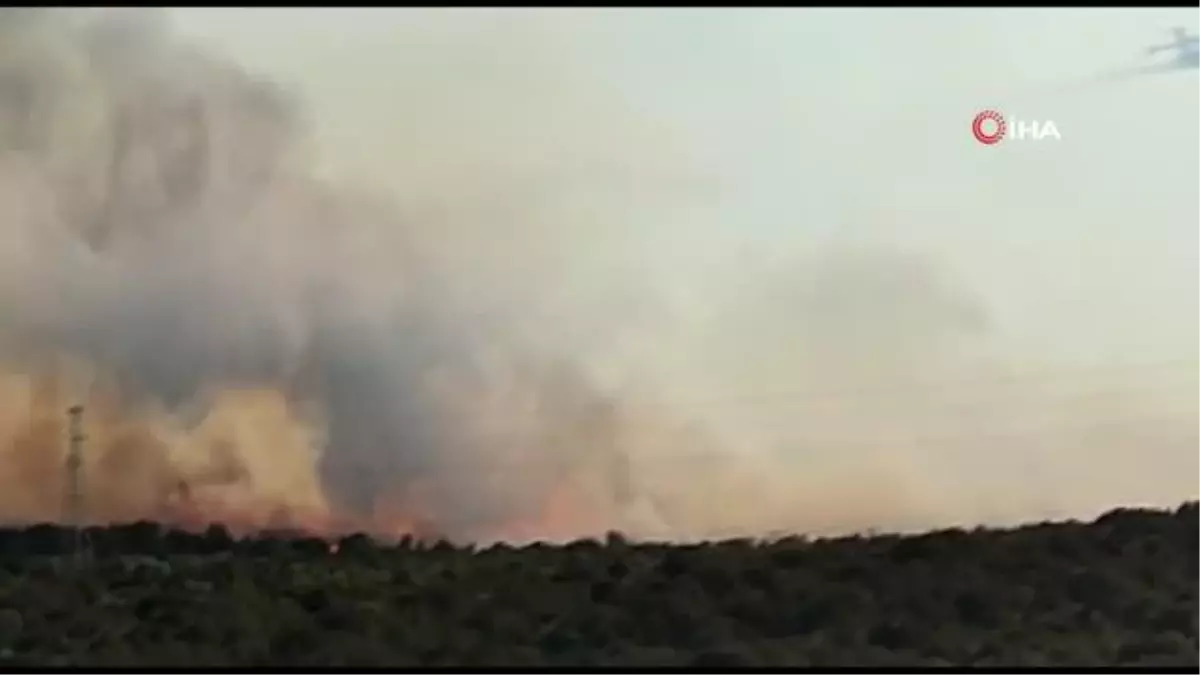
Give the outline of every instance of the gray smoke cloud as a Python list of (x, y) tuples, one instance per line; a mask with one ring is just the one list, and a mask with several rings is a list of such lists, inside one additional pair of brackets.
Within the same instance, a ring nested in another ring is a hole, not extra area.
[[(583, 14), (413, 12), (403, 32), (404, 58), (380, 64), (315, 63), (335, 74), (324, 91), (294, 89), (175, 34), (167, 15), (146, 10), (6, 10), (0, 71), (4, 148), (0, 168), (0, 361), (1, 433), (12, 457), (0, 474), (2, 512), (17, 521), (57, 517), (61, 502), (61, 409), (81, 397), (89, 410), (89, 500), (96, 519), (217, 519), (250, 527), (363, 528), (382, 533), (429, 529), (463, 538), (570, 536), (612, 529), (675, 538), (796, 530), (821, 531), (1035, 517), (1195, 494), (1195, 354), (1161, 372), (1066, 368), (1066, 393), (1030, 376), (1007, 377), (1015, 359), (1039, 376), (1065, 371), (1044, 346), (1012, 347), (1005, 330), (1013, 309), (978, 270), (948, 262), (937, 229), (914, 227), (902, 243), (879, 230), (896, 219), (882, 205), (922, 198), (919, 188), (896, 196), (872, 178), (882, 165), (856, 171), (880, 210), (836, 236), (771, 253), (717, 243), (712, 266), (698, 241), (706, 223), (754, 218), (722, 198), (743, 156), (719, 143), (697, 143), (685, 124), (643, 111), (571, 43), (603, 32)], [(360, 173), (330, 170), (330, 149), (361, 158)], [(1147, 467), (1141, 448), (1156, 447), (1157, 465)], [(359, 123), (330, 124), (353, 113)]]
[[(438, 531), (467, 535), (539, 514), (543, 496), (586, 464), (612, 464), (621, 425), (613, 400), (592, 383), (570, 351), (636, 319), (637, 307), (612, 305), (613, 321), (596, 321), (585, 335), (548, 340), (536, 307), (591, 253), (562, 231), (564, 217), (595, 247), (619, 229), (603, 219), (620, 217), (609, 195), (643, 176), (619, 154), (591, 143), (626, 143), (621, 138), (591, 139), (567, 153), (568, 166), (511, 166), (512, 175), (476, 175), (471, 166), (438, 165), (454, 152), (420, 147), (422, 135), (471, 134), (471, 122), (414, 115), (414, 125), (439, 124), (442, 130), (417, 129), (410, 150), (442, 189), (422, 189), (410, 202), (416, 214), (314, 177), (306, 168), (302, 116), (285, 91), (173, 38), (161, 14), (138, 11), (64, 15), (44, 12), (9, 14), (7, 24), (22, 24), (6, 67), (7, 206), (3, 300), (14, 325), (4, 334), (15, 369), (65, 354), (102, 371), (131, 406), (158, 406), (182, 434), (207, 420), (229, 390), (267, 389), (319, 419), (276, 420), (283, 427), (309, 425), (319, 430), (319, 458), (286, 456), (296, 448), (269, 448), (280, 429), (249, 441), (210, 438), (199, 452), (211, 463), (220, 446), (237, 470), (201, 470), (256, 491), (253, 453), (272, 474), (287, 462), (315, 460), (315, 489), (331, 509), (366, 518), (419, 486)], [(494, 106), (464, 114), (504, 115), (501, 104), (540, 96), (510, 83), (483, 83)], [(608, 510), (629, 499), (626, 475), (600, 476), (613, 485), (592, 510)], [(154, 480), (169, 483), (153, 492), (161, 502), (174, 494), (174, 481), (196, 483), (195, 473), (177, 467)], [(554, 202), (574, 189), (603, 207), (571, 213)], [(529, 138), (482, 139), (504, 145), (518, 163)], [(123, 440), (97, 450), (101, 468), (110, 454), (129, 455)], [(413, 98), (437, 107), (437, 91), (416, 92)], [(183, 455), (182, 450), (157, 447), (133, 453)], [(481, 64), (464, 55), (465, 75)], [(586, 104), (579, 115), (606, 115)]]

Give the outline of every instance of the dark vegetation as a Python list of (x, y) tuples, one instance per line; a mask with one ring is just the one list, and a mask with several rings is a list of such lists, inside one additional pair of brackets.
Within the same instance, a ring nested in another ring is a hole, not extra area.
[(735, 541), (690, 546), (634, 544), (612, 535), (607, 541), (476, 550), (408, 540), (385, 545), (358, 535), (341, 540), (335, 555), (326, 541), (266, 536), (235, 542), (219, 527), (197, 536), (142, 523), (89, 530), (90, 559), (68, 556), (73, 533), (51, 525), (0, 531), (0, 666), (134, 665), (510, 665), (901, 666), (1197, 666), (1197, 503), (1169, 511), (1117, 510), (1091, 523), (1045, 523), (1008, 530), (946, 530), (915, 536), (859, 536), (827, 540)]

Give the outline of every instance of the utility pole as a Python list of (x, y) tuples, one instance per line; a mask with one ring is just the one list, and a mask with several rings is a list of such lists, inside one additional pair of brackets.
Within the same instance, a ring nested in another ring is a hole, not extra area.
[(73, 554), (77, 562), (83, 557), (83, 530), (82, 455), (84, 437), (82, 420), (83, 406), (75, 405), (68, 410), (69, 420), (69, 444), (66, 465), (66, 519), (73, 532)]

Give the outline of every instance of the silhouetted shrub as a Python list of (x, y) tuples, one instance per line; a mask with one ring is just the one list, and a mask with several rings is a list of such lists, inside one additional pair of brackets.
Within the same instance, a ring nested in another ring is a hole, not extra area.
[(1191, 503), (1173, 511), (1117, 510), (1091, 523), (1046, 523), (1010, 530), (948, 530), (916, 536), (850, 537), (826, 540), (736, 541), (684, 546), (638, 544), (617, 536), (565, 545), (493, 546), (479, 551), (426, 540), (385, 545), (358, 534), (330, 542), (277, 533), (236, 541), (221, 527), (194, 535), (144, 523), (90, 529), (91, 563), (66, 556), (74, 539), (70, 531), (46, 525), (0, 531), (0, 664), (10, 667), (125, 666), (249, 667), (270, 665), (343, 668), (427, 666), (600, 667), (1066, 667), (1140, 666), (1158, 668), (1197, 665), (1197, 509)]

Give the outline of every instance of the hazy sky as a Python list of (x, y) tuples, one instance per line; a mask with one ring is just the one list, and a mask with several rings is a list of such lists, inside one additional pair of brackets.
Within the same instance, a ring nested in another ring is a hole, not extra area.
[[(198, 475), (223, 506), (248, 515), (347, 516), (393, 533), (426, 510), (440, 529), (465, 536), (567, 536), (614, 529), (675, 538), (783, 531), (822, 532), (1086, 515), (1118, 505), (1173, 504), (1198, 495), (1200, 108), (1196, 70), (1148, 75), (1147, 47), (1200, 24), (1196, 10), (583, 10), (231, 9), (172, 9), (179, 42), (146, 9), (92, 24), (36, 12), (0, 64), (31, 92), (0, 113), (26, 144), (1, 159), (0, 243), (0, 383), (1, 512), (39, 519), (57, 507), (58, 472), (45, 470), (63, 435), (39, 420), (87, 392), (99, 478), (116, 513), (157, 513), (165, 490)], [(1055, 125), (1062, 139), (979, 145), (969, 128), (983, 109)], [(303, 106), (272, 96), (261, 80), (280, 82)], [(183, 111), (196, 126), (166, 124)]]
[[(482, 167), (490, 181), (538, 155), (550, 167), (572, 152), (636, 164), (637, 181), (666, 172), (685, 186), (670, 199), (643, 200), (619, 217), (646, 221), (636, 238), (656, 275), (679, 294), (706, 297), (752, 269), (789, 264), (796, 254), (834, 239), (863, 237), (932, 254), (987, 300), (1006, 344), (1091, 362), (1194, 358), (1197, 336), (1198, 104), (1195, 71), (1096, 84), (1097, 76), (1143, 63), (1143, 48), (1166, 40), (1171, 26), (1197, 26), (1196, 10), (849, 9), (845, 10), (270, 10), (187, 9), (178, 11), (183, 29), (221, 46), (244, 63), (297, 84), (313, 105), (328, 164), (409, 195), (421, 192), (421, 177), (395, 170), (397, 156), (422, 154), (430, 172), (443, 155)], [(987, 106), (1028, 119), (1054, 120), (1063, 141), (981, 148), (969, 135), (970, 119)], [(453, 126), (463, 107), (494, 106), (499, 88), (527, 87), (507, 113), (476, 114)], [(499, 134), (468, 130), (471, 125), (539, 135), (539, 143), (495, 144)], [(624, 142), (598, 140), (599, 149), (579, 146), (583, 137), (605, 138), (615, 128), (626, 134)], [(557, 119), (576, 119), (561, 141), (552, 138)], [(421, 126), (421, 115), (445, 126)]]
[[(561, 77), (604, 92), (625, 111), (673, 138), (703, 186), (667, 214), (656, 212), (646, 240), (687, 238), (671, 260), (660, 260), (661, 273), (694, 285), (696, 265), (710, 284), (832, 236), (861, 232), (936, 252), (1010, 316), (1004, 327), (1017, 340), (1047, 340), (1053, 325), (1092, 336), (1087, 350), (1071, 339), (1070, 355), (1092, 360), (1153, 358), (1171, 350), (1193, 357), (1196, 339), (1197, 199), (1197, 73), (1185, 72), (1089, 86), (1095, 75), (1139, 63), (1144, 46), (1166, 40), (1171, 25), (1196, 26), (1195, 10), (993, 10), (961, 9), (508, 11), (185, 9), (176, 12), (185, 31), (220, 45), (248, 65), (297, 84), (312, 101), (331, 164), (387, 182), (392, 153), (405, 153), (403, 123), (412, 98), (411, 71), (424, 68), (434, 80), (444, 62), (412, 58), (437, 44), (470, 44), (474, 30), (516, 34), (489, 56), (496, 78), (518, 79), (543, 50)], [(1014, 115), (1057, 122), (1063, 142), (983, 148), (968, 133), (970, 118), (986, 106)]]

